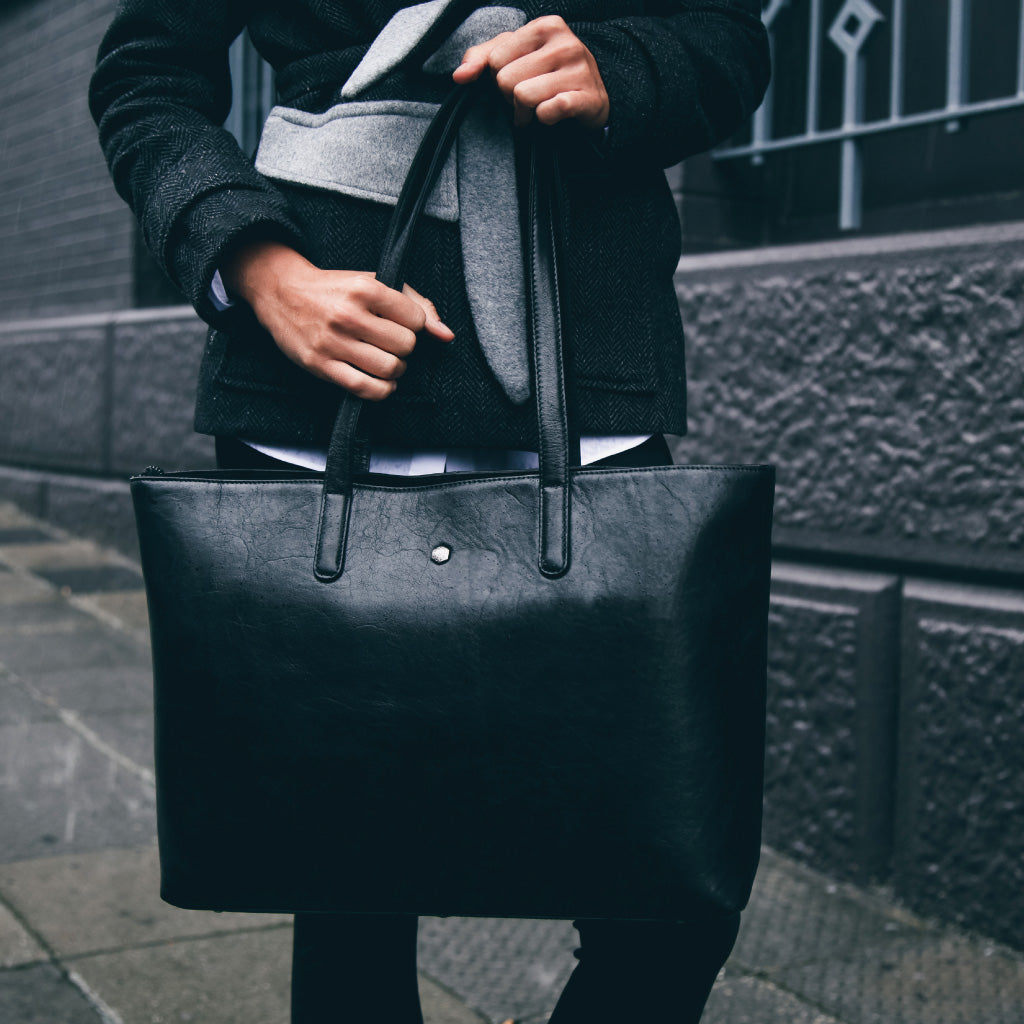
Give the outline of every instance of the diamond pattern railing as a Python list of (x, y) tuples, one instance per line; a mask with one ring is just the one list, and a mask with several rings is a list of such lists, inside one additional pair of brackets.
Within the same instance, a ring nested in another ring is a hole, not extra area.
[[(1001, 96), (975, 100), (970, 99), (970, 46), (971, 0), (948, 0), (948, 18), (945, 105), (908, 114), (903, 103), (907, 72), (907, 1), (891, 1), (891, 51), (889, 57), (890, 91), (887, 116), (866, 120), (864, 100), (867, 68), (863, 51), (877, 25), (887, 19), (871, 0), (845, 0), (826, 28), (824, 0), (766, 0), (762, 19), (772, 38), (783, 17), (806, 17), (808, 28), (806, 118), (803, 131), (778, 137), (773, 134), (775, 88), (771, 84), (762, 105), (753, 117), (750, 143), (720, 147), (713, 154), (718, 161), (746, 158), (761, 164), (768, 154), (828, 143), (840, 143), (838, 221), (842, 231), (860, 228), (863, 202), (863, 157), (861, 141), (868, 136), (935, 123), (945, 123), (948, 131), (957, 131), (965, 118), (1024, 106), (1024, 0), (1020, 4), (1016, 33), (1018, 41), (1016, 91)], [(822, 61), (825, 45), (837, 47), (844, 64), (841, 125), (825, 128), (821, 127)]]

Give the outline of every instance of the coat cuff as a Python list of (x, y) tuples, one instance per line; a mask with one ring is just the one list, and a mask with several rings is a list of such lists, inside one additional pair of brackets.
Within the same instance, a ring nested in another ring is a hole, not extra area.
[(610, 157), (635, 153), (638, 146), (646, 148), (657, 128), (655, 115), (658, 103), (656, 69), (646, 51), (624, 26), (605, 23), (579, 23), (570, 26), (591, 52), (598, 66), (609, 100), (609, 116), (604, 136), (596, 147), (602, 155)]
[(212, 193), (192, 204), (180, 217), (168, 241), (164, 255), (171, 276), (202, 318), (214, 327), (225, 328), (248, 306), (238, 301), (227, 306), (216, 301), (211, 286), (214, 276), (238, 247), (254, 241), (277, 241), (301, 251), (303, 245), (301, 232), (288, 214), (283, 203), (261, 194), (245, 190)]
[(770, 59), (765, 28), (754, 12), (757, 0), (706, 0), (690, 9), (667, 17), (628, 17), (570, 25), (594, 57), (609, 95), (609, 134), (605, 147), (609, 157), (640, 158), (667, 167), (695, 153), (709, 149), (735, 131), (760, 102), (769, 77)]

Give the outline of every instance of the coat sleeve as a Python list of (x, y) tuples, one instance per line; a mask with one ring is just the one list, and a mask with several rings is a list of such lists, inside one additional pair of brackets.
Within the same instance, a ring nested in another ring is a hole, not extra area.
[(145, 243), (177, 286), (206, 320), (216, 324), (232, 314), (218, 311), (209, 300), (209, 287), (215, 271), (229, 250), (249, 238), (277, 239), (299, 248), (302, 240), (281, 194), (255, 170), (230, 133), (221, 127), (232, 105), (228, 48), (247, 20), (249, 4), (238, 0), (122, 0), (101, 44), (88, 98), (116, 189), (137, 215)]
[(635, 159), (645, 156), (663, 166), (671, 166), (688, 156), (708, 149), (729, 136), (759, 104), (769, 80), (770, 62), (767, 35), (760, 19), (760, 0), (655, 0), (649, 4), (650, 14), (571, 24), (572, 29), (589, 48), (598, 65), (609, 96), (610, 110), (605, 153)]

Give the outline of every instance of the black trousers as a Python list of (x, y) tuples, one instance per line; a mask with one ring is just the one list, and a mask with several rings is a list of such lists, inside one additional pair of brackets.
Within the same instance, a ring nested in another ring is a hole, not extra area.
[[(726, 917), (677, 923), (603, 920), (575, 921), (581, 942), (575, 954), (579, 961), (556, 1005), (550, 1024), (697, 1024), (714, 981), (734, 944), (739, 924), (739, 914)], [(416, 959), (417, 920), (416, 916), (305, 914), (295, 916), (292, 979), (292, 1024), (423, 1024), (417, 988)]]
[[(739, 928), (739, 914), (727, 916), (678, 922), (583, 920), (574, 922), (581, 942), (575, 953), (578, 962), (554, 1010), (550, 1024), (697, 1024), (714, 981), (732, 948)], [(416, 951), (418, 919), (414, 916), (382, 915), (300, 914), (295, 917), (292, 972), (291, 1024), (423, 1024), (417, 986)], [(217, 459), (222, 468), (281, 468), (281, 463), (231, 439), (217, 438)], [(664, 438), (658, 434), (640, 446), (602, 460), (600, 465), (639, 466), (671, 464), (671, 456)]]

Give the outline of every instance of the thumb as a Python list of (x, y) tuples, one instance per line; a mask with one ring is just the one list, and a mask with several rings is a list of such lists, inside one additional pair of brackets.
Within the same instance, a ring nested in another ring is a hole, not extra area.
[(403, 293), (414, 301), (423, 311), (425, 315), (425, 329), (431, 334), (443, 341), (452, 341), (455, 336), (453, 331), (442, 322), (433, 303), (406, 283), (403, 287)]

